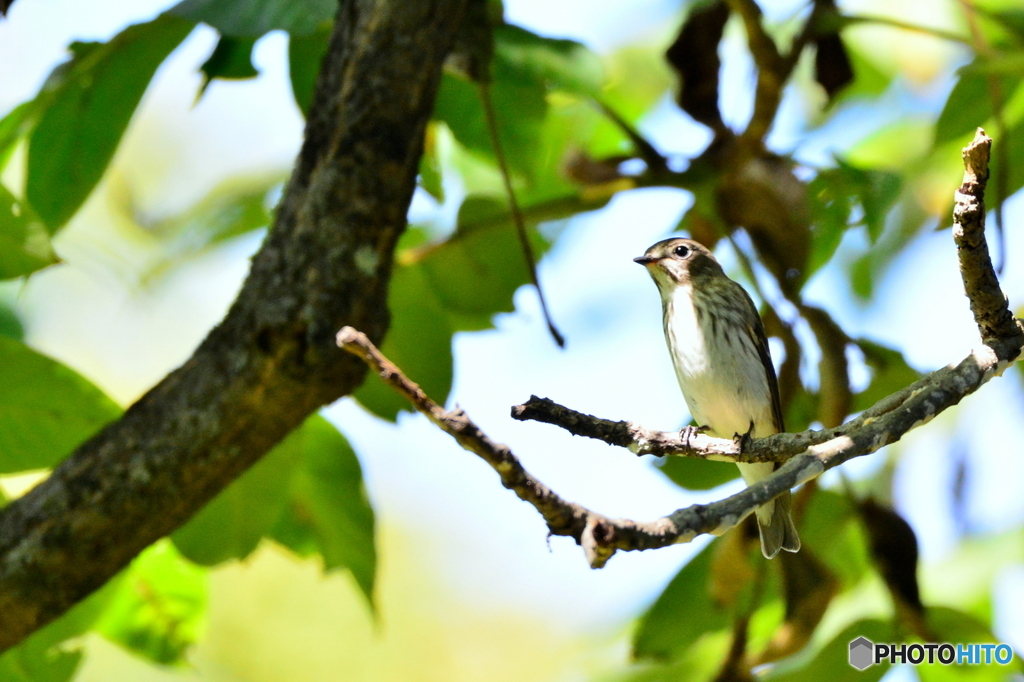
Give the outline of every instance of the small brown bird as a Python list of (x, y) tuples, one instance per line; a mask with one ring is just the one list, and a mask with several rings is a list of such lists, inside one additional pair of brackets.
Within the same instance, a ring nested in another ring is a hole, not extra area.
[[(784, 430), (777, 380), (762, 322), (754, 304), (742, 286), (728, 277), (710, 251), (698, 242), (681, 237), (657, 242), (635, 261), (645, 266), (657, 285), (661, 295), (665, 336), (678, 380), (691, 414), (699, 427), (716, 437), (729, 438), (747, 434), (758, 439)], [(756, 509), (762, 552), (766, 558), (772, 558), (782, 549), (796, 553), (801, 545), (791, 514), (791, 494), (787, 492)], [(740, 473), (747, 485), (752, 485), (770, 475), (777, 465), (773, 463), (738, 463)]]

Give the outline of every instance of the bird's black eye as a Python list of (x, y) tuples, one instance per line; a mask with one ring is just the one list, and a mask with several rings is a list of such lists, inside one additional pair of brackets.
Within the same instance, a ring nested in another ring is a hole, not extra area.
[(681, 258), (686, 258), (689, 254), (690, 250), (687, 246), (683, 245), (678, 245), (673, 251), (675, 255)]

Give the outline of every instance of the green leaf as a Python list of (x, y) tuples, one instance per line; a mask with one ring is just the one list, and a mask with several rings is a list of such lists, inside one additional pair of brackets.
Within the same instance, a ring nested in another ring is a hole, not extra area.
[(872, 642), (887, 643), (896, 641), (892, 623), (874, 619), (864, 619), (851, 624), (813, 655), (811, 660), (795, 669), (791, 666), (786, 666), (776, 674), (772, 672), (764, 677), (765, 681), (778, 682), (820, 682), (825, 679), (831, 682), (875, 682), (883, 677), (890, 667), (887, 662), (869, 666), (861, 672), (849, 664), (849, 643), (862, 635)]
[(992, 116), (993, 110), (987, 76), (976, 72), (962, 71), (946, 102), (935, 126), (935, 145), (940, 145), (972, 133), (977, 127), (982, 125)]
[[(1005, 135), (1005, 147), (1004, 151), (1009, 162), (1007, 171), (1006, 186), (1006, 198), (1011, 196), (1024, 186), (1024, 119), (1010, 128)], [(999, 187), (1001, 182), (999, 164), (993, 164), (990, 180), (993, 187)]]
[(185, 651), (198, 640), (205, 622), (207, 597), (206, 571), (183, 559), (168, 540), (160, 540), (137, 557), (123, 575), (121, 585), (94, 628), (111, 640), (156, 663), (163, 665), (183, 664)]
[(883, 126), (861, 140), (845, 152), (845, 162), (857, 168), (867, 169), (886, 170), (897, 172), (907, 170), (912, 172), (917, 164), (926, 157), (932, 146), (933, 127), (931, 121), (920, 117), (908, 117), (883, 125)]
[(854, 411), (861, 411), (873, 405), (878, 401), (920, 379), (923, 375), (909, 366), (900, 352), (864, 339), (858, 339), (854, 341), (864, 354), (866, 363), (872, 369), (872, 378), (867, 388), (855, 396), (853, 407)]
[(132, 115), (156, 70), (164, 60), (193, 29), (192, 23), (165, 14), (150, 22), (130, 26), (105, 44), (76, 44), (74, 57), (62, 70), (62, 78), (29, 138), (27, 167), (26, 198), (52, 232), (64, 225), (84, 202), (101, 178), (113, 155)]
[(874, 284), (873, 279), (875, 273), (875, 259), (873, 251), (868, 251), (859, 257), (852, 263), (850, 275), (852, 290), (856, 296), (863, 300), (869, 300), (872, 294)]
[(272, 219), (271, 212), (267, 209), (268, 197), (281, 182), (277, 177), (257, 177), (231, 181), (215, 188), (200, 201), (180, 214), (147, 225), (147, 231), (163, 240), (160, 260), (154, 262), (152, 269), (144, 274), (144, 279), (151, 279), (170, 271), (183, 260), (201, 253), (220, 243), (269, 225)]
[(44, 648), (33, 645), (26, 643), (14, 648), (0, 656), (0, 678), (7, 682), (66, 682), (73, 677), (82, 659), (82, 652), (51, 649), (50, 645)]
[(599, 96), (604, 80), (604, 70), (599, 57), (583, 45), (571, 40), (543, 37), (515, 25), (506, 24), (494, 27), (495, 59), (503, 61), (523, 76), (543, 84), (548, 88), (591, 97)]
[(319, 416), (312, 416), (302, 428), (303, 458), (292, 481), (287, 508), (275, 527), (271, 537), (305, 557), (313, 550), (320, 550), (326, 571), (342, 568), (349, 569), (371, 605), (376, 565), (376, 552), (374, 538), (374, 513), (366, 494), (359, 461), (345, 438), (330, 422)]
[(18, 200), (4, 187), (0, 184), (0, 280), (8, 279), (24, 276), (41, 269), (58, 261), (52, 250), (48, 234), (45, 227), (28, 205)]
[(830, 260), (838, 247), (849, 224), (849, 216), (854, 198), (844, 193), (845, 187), (836, 182), (830, 177), (835, 169), (820, 172), (808, 185), (808, 196), (812, 219), (811, 243), (811, 253), (808, 260), (806, 281)]
[(602, 91), (602, 100), (628, 122), (634, 123), (655, 106), (676, 84), (676, 78), (664, 56), (664, 47), (649, 40), (646, 44), (624, 46), (605, 58), (607, 81)]
[(710, 577), (709, 572), (716, 546), (722, 541), (717, 538), (690, 560), (672, 580), (655, 602), (641, 618), (633, 642), (633, 656), (638, 659), (666, 660), (679, 658), (704, 634), (728, 627), (731, 615), (713, 601), (709, 588)]
[(802, 517), (799, 530), (802, 541), (839, 577), (845, 589), (852, 588), (873, 570), (873, 566), (863, 528), (856, 511), (846, 496), (829, 490), (819, 488), (813, 493)]
[(218, 30), (221, 35), (236, 38), (257, 38), (272, 30), (283, 30), (292, 35), (309, 35), (316, 31), (323, 22), (330, 21), (337, 9), (337, 3), (333, 0), (184, 0), (170, 9), (168, 13), (196, 22), (203, 22)]
[(231, 38), (222, 36), (211, 55), (201, 67), (201, 71), (204, 75), (204, 81), (200, 90), (200, 94), (204, 93), (212, 80), (216, 78), (237, 80), (254, 78), (260, 74), (252, 62), (252, 53), (256, 38)]
[[(1013, 6), (1012, 2), (1005, 7), (998, 9), (992, 6), (979, 9), (986, 18), (993, 20), (1014, 37), (1019, 42), (1024, 42), (1024, 10)], [(991, 6), (993, 3), (984, 3)], [(997, 6), (1002, 3), (994, 3)]]
[[(822, 170), (808, 185), (808, 200), (813, 224), (811, 253), (808, 265), (808, 277), (829, 262), (837, 249), (847, 228), (859, 225), (865, 225), (872, 244), (876, 242), (884, 230), (887, 216), (899, 197), (902, 184), (901, 177), (896, 173), (878, 170), (864, 170), (837, 158), (837, 167)], [(860, 207), (859, 220), (855, 220), (854, 210)]]
[(53, 467), (76, 447), (106, 424), (120, 415), (121, 409), (88, 381), (64, 365), (32, 350), (18, 341), (0, 335), (0, 384), (4, 387), (0, 394), (0, 473)]
[(332, 26), (328, 24), (306, 36), (290, 35), (289, 40), (289, 73), (294, 99), (305, 117), (308, 111), (311, 104), (316, 81), (323, 59), (328, 49)]
[[(839, 243), (834, 234), (841, 238), (841, 233), (850, 222), (852, 209), (858, 205), (862, 210), (862, 221), (873, 244), (884, 230), (886, 216), (899, 197), (902, 185), (901, 177), (896, 173), (884, 171), (862, 169), (836, 158), (837, 167), (820, 171), (809, 185), (808, 193), (813, 221), (829, 233), (826, 242), (833, 244), (831, 251), (825, 250), (829, 257)], [(822, 238), (817, 235), (813, 238), (817, 241)]]
[(190, 560), (201, 565), (213, 565), (232, 559), (243, 559), (254, 551), (262, 537), (268, 534), (285, 508), (292, 478), (304, 455), (304, 426), (294, 431), (259, 461), (215, 497), (186, 524), (172, 534), (172, 540), (179, 551)]
[[(932, 606), (927, 609), (926, 614), (928, 628), (938, 642), (963, 643), (999, 643), (1000, 641), (993, 633), (990, 626), (974, 616), (952, 608), (941, 606)], [(915, 667), (922, 682), (1001, 682), (1014, 677), (1013, 673), (1020, 674), (1023, 668), (1020, 657), (1015, 653), (1009, 664), (1003, 665), (995, 662), (993, 653), (992, 662), (973, 665), (943, 665), (939, 663), (930, 664), (926, 662)]]
[(25, 136), (34, 124), (39, 108), (36, 99), (21, 103), (11, 110), (0, 122), (0, 171), (4, 168), (21, 138)]
[[(389, 305), (392, 315), (392, 322), (381, 348), (382, 352), (399, 367), (437, 403), (444, 405), (451, 387), (453, 365), (451, 349), (452, 327), (435, 293), (435, 288), (421, 267), (400, 267), (395, 270), (390, 284)], [(370, 372), (362, 386), (352, 394), (364, 407), (384, 419), (395, 420), (399, 411), (411, 409), (407, 401)]]
[(691, 490), (709, 490), (715, 488), (739, 477), (739, 469), (732, 463), (715, 461), (692, 457), (667, 457), (657, 465), (657, 469), (680, 487)]
[[(513, 311), (513, 295), (519, 287), (529, 282), (529, 274), (524, 256), (513, 226), (506, 218), (508, 211), (506, 203), (483, 198), (469, 197), (459, 211), (459, 226), (456, 233), (440, 246), (429, 250), (418, 264), (438, 301), (451, 320), (452, 330), (477, 330), (489, 327), (494, 313)], [(538, 238), (533, 240), (533, 252), (539, 256), (549, 245)]]
[[(524, 69), (522, 65), (509, 63), (497, 53), (491, 69), (492, 79), (489, 89), (495, 115), (498, 134), (511, 171), (528, 176), (532, 173), (538, 162), (537, 153), (542, 132), (542, 125), (547, 112), (546, 85)], [(481, 86), (460, 76), (444, 73), (435, 104), (434, 118), (444, 122), (452, 132), (456, 140), (466, 148), (493, 160), (495, 153), (484, 115), (481, 99)]]

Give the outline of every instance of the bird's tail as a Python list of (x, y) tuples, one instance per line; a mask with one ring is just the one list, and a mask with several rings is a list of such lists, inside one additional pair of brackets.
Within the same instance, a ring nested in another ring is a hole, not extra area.
[[(767, 559), (774, 558), (780, 550), (796, 552), (801, 548), (801, 542), (792, 518), (791, 509), (791, 495), (788, 491), (755, 510), (759, 530), (762, 552)], [(748, 486), (753, 484), (768, 476), (775, 468), (775, 463), (759, 463), (755, 464), (738, 464), (741, 474)]]

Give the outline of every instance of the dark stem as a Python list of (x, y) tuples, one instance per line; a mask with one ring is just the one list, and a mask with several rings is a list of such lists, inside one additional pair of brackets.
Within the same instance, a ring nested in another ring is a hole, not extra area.
[(528, 236), (524, 219), (513, 188), (503, 148), (498, 132), (498, 125), (493, 107), (490, 88), (486, 82), (479, 82), (478, 87), (489, 134), (493, 146), (498, 167), (504, 184), (515, 229), (529, 272), (531, 280), (537, 291), (543, 314), (550, 333), (560, 348), (565, 348), (565, 340), (556, 327), (551, 316), (537, 275), (535, 257)]

